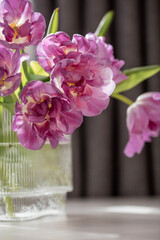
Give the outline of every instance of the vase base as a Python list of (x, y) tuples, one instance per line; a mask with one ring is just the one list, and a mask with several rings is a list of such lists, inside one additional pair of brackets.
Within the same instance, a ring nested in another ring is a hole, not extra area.
[(11, 197), (7, 196), (2, 198), (1, 196), (0, 200), (0, 205), (2, 206), (0, 210), (0, 221), (24, 221), (36, 219), (44, 216), (55, 215), (63, 215), (65, 214), (66, 200), (66, 193), (59, 193), (55, 194), (51, 193), (53, 194), (46, 194), (35, 196), (37, 195), (30, 197), (32, 196), (26, 197), (28, 196), (22, 197)]

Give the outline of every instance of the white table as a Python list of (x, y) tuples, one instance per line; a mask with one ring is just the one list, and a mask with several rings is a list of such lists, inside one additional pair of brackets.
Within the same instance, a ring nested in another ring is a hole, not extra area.
[(16, 223), (0, 223), (0, 240), (53, 240), (51, 239), (60, 240), (111, 240), (115, 239), (120, 240), (160, 240), (160, 199), (153, 198), (141, 199), (111, 199), (85, 200), (69, 200), (67, 207), (67, 217), (47, 217), (33, 221)]

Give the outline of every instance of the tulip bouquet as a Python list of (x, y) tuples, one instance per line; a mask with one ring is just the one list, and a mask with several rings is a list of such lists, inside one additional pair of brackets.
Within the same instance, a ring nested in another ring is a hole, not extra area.
[[(134, 102), (124, 96), (121, 93), (130, 89), (160, 71), (160, 67), (156, 65), (137, 68), (121, 71), (124, 61), (116, 59), (113, 54), (113, 48), (110, 44), (106, 44), (104, 36), (113, 18), (113, 12), (108, 12), (101, 21), (95, 33), (88, 33), (85, 37), (75, 33), (71, 39), (65, 32), (58, 31), (58, 8), (54, 11), (45, 37), (43, 38), (46, 26), (44, 18), (40, 13), (34, 12), (31, 2), (27, 0), (3, 0), (0, 5), (0, 104), (7, 108), (10, 103), (14, 103), (15, 107), (12, 125), (12, 130), (17, 132), (18, 139), (24, 147), (33, 150), (38, 150), (49, 140), (51, 147), (55, 148), (60, 141), (65, 141), (65, 136), (73, 133), (83, 122), (83, 116), (96, 116), (106, 109), (109, 103), (110, 97), (118, 99), (129, 105), (127, 112), (127, 125), (129, 133), (129, 141), (126, 146), (124, 151), (127, 156), (131, 157), (136, 153), (140, 153), (145, 141), (151, 141), (151, 137), (157, 137), (160, 131), (160, 92), (151, 92), (143, 94)], [(29, 55), (24, 51), (25, 47), (31, 45), (37, 45), (36, 49), (37, 61), (32, 61), (28, 64)]]

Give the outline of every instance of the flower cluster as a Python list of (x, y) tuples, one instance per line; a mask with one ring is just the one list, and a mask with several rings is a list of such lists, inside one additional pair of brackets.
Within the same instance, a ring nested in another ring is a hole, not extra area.
[[(117, 95), (113, 92), (124, 82), (129, 82), (129, 77), (122, 72), (121, 68), (124, 64), (123, 60), (115, 59), (112, 45), (105, 43), (105, 38), (101, 36), (97, 36), (93, 33), (88, 33), (85, 37), (75, 33), (71, 39), (65, 32), (52, 32), (43, 38), (46, 26), (44, 18), (41, 13), (33, 12), (32, 3), (27, 0), (3, 0), (0, 5), (0, 96), (5, 97), (14, 93), (18, 87), (20, 95), (16, 95), (18, 99), (15, 106), (15, 113), (12, 124), (12, 129), (17, 132), (18, 139), (23, 146), (32, 150), (40, 149), (48, 139), (53, 149), (57, 146), (60, 141), (65, 141), (65, 135), (69, 135), (73, 133), (75, 129), (79, 127), (83, 121), (83, 116), (95, 116), (101, 113), (108, 106), (111, 95), (120, 99), (120, 95)], [(150, 141), (150, 137), (158, 136), (160, 129), (160, 93), (148, 93), (138, 97), (137, 101), (129, 106), (127, 113), (127, 124), (130, 139), (125, 149), (125, 154), (130, 157), (141, 151), (145, 141)], [(35, 80), (28, 74), (29, 66), (22, 68), (28, 81), (23, 85), (21, 82), (21, 68), (29, 56), (24, 53), (24, 48), (30, 45), (37, 45), (36, 51), (37, 55), (37, 63), (48, 75), (48, 81), (44, 78)]]
[(101, 113), (108, 105), (109, 101), (109, 97), (113, 92), (119, 75), (119, 81), (126, 79), (126, 76), (120, 72), (119, 67), (123, 65), (123, 61), (114, 60), (113, 51), (108, 53), (108, 48), (113, 48), (109, 45), (105, 44), (103, 40), (99, 39), (93, 34), (89, 34), (85, 37), (75, 34), (72, 40), (70, 38), (65, 32), (59, 32), (55, 34), (51, 34), (42, 40), (42, 42), (38, 44), (37, 49), (38, 63), (50, 74), (51, 84), (58, 88), (62, 92), (73, 102), (77, 109), (81, 111), (84, 116), (95, 116)]

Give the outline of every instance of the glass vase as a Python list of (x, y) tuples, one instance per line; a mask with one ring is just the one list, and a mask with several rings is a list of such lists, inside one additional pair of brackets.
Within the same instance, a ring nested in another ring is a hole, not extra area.
[(37, 218), (48, 215), (57, 215), (65, 213), (66, 197), (67, 192), (72, 191), (72, 167), (71, 144), (70, 139), (64, 143), (60, 143), (57, 148), (53, 149), (50, 146), (47, 142), (43, 147), (43, 148), (37, 151), (32, 151), (25, 148), (19, 143), (15, 132), (11, 131), (12, 114), (10, 110), (0, 105), (0, 179), (0, 221), (23, 221)]

